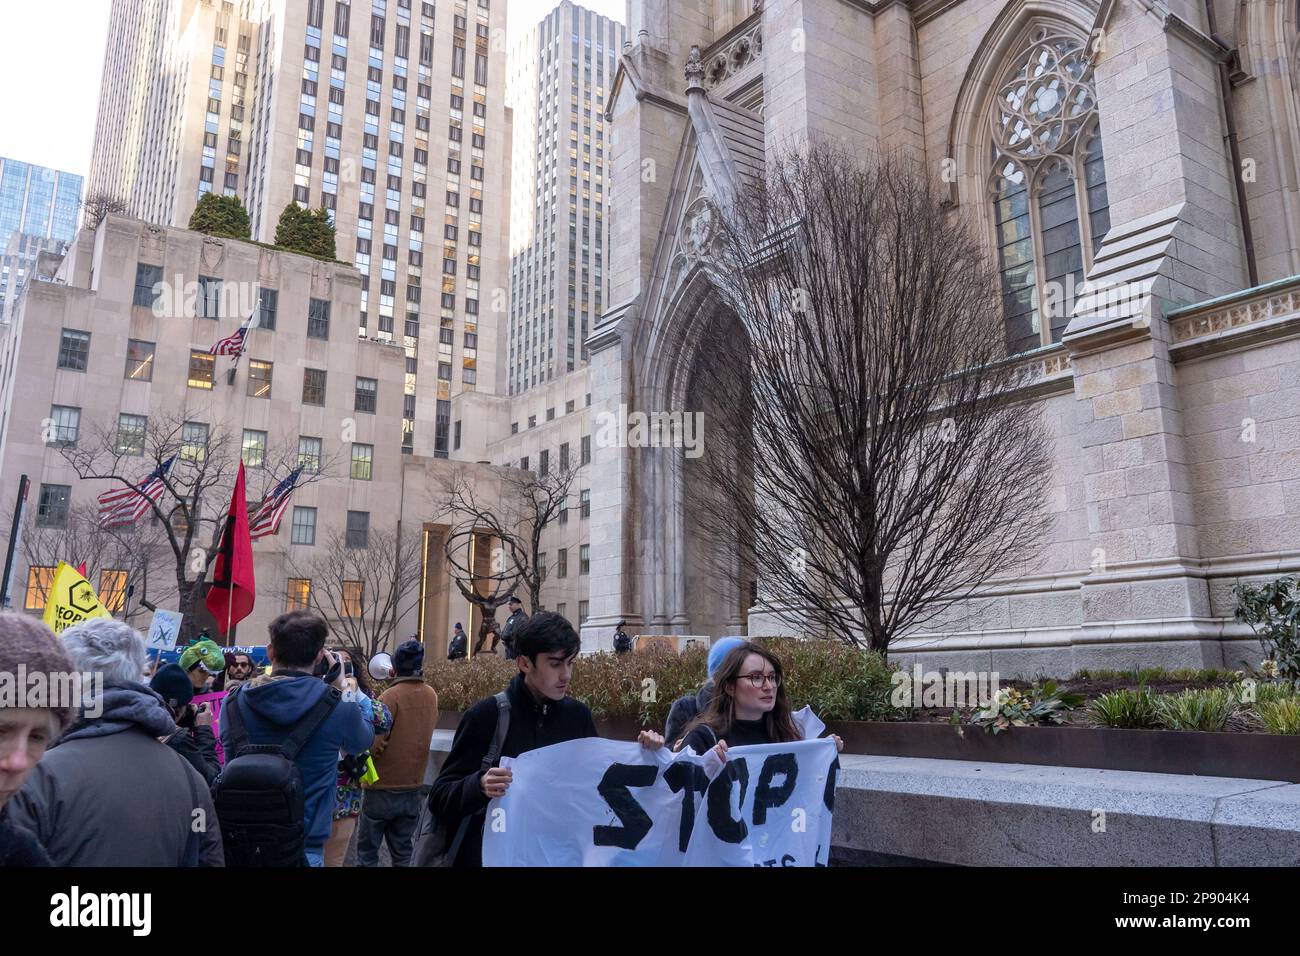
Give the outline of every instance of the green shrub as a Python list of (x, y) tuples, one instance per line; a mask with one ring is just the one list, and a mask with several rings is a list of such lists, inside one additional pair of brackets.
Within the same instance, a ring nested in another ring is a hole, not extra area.
[(1250, 695), (1248, 691), (1248, 685), (1243, 682), (1233, 685), (1233, 692), (1238, 701), (1247, 707), (1257, 707), (1261, 704), (1275, 702), (1294, 698), (1297, 692), (1294, 686), (1289, 682), (1283, 682), (1262, 681), (1254, 683), (1253, 692), (1253, 700), (1246, 699)]
[[(904, 720), (911, 711), (891, 706), (893, 669), (876, 653), (858, 650), (838, 642), (774, 638), (761, 641), (782, 660), (787, 694), (795, 711), (808, 704), (823, 720)], [(595, 719), (632, 719), (647, 727), (662, 728), (673, 700), (696, 691), (707, 675), (707, 648), (692, 646), (679, 655), (663, 651), (637, 652), (620, 655), (602, 653), (580, 656), (575, 664), (571, 695), (590, 706)], [(445, 711), (463, 711), (474, 702), (502, 690), (518, 670), (514, 662), (485, 653), (469, 661), (437, 661), (426, 664), (424, 676), (439, 694), (439, 708)]]
[(1257, 636), (1266, 653), (1266, 676), (1279, 676), (1291, 681), (1300, 680), (1300, 577), (1284, 577), (1257, 587), (1240, 583), (1232, 589), (1237, 602), (1234, 614), (1235, 620), (1249, 625)]
[(1231, 688), (1214, 688), (1202, 690), (1186, 690), (1177, 695), (1171, 694), (1158, 695), (1154, 700), (1161, 725), (1168, 729), (1179, 730), (1223, 731), (1238, 708), (1238, 699)]
[(1300, 735), (1300, 697), (1292, 696), (1277, 700), (1257, 702), (1255, 711), (1265, 731), (1272, 734)]
[(1088, 710), (1089, 716), (1097, 723), (1103, 726), (1115, 728), (1145, 729), (1159, 726), (1159, 717), (1153, 696), (1143, 683), (1136, 690), (1124, 689), (1101, 695), (1090, 703)]
[(198, 201), (188, 223), (189, 229), (211, 235), (247, 240), (251, 238), (249, 215), (238, 197), (220, 196), (214, 193), (206, 193)]
[(977, 713), (971, 722), (977, 726), (982, 726), (996, 734), (1015, 726), (1043, 725), (1064, 723), (1068, 712), (1083, 703), (1083, 695), (1059, 690), (1055, 681), (1048, 681), (1043, 685), (1034, 684), (1024, 692), (1011, 688), (1001, 688), (988, 708)]
[(283, 210), (278, 221), (275, 237), (275, 246), (290, 251), (295, 251), (329, 260), (336, 260), (336, 237), (334, 225), (330, 222), (328, 210), (323, 207), (316, 210), (307, 210), (295, 202), (290, 202)]

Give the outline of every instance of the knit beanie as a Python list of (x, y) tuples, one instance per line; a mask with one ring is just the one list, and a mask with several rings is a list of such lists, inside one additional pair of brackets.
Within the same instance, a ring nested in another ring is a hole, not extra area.
[(411, 639), (402, 643), (393, 654), (393, 666), (398, 675), (407, 675), (421, 673), (425, 652), (424, 646), (417, 640)]
[(170, 663), (160, 668), (150, 681), (149, 687), (157, 692), (171, 708), (178, 711), (190, 703), (194, 695), (193, 685), (187, 673), (178, 664)]
[(743, 638), (733, 637), (724, 637), (713, 643), (709, 651), (707, 659), (707, 669), (709, 680), (713, 679), (723, 660), (732, 649), (746, 642)]
[[(24, 665), (29, 678), (33, 674), (73, 673), (77, 669), (57, 637), (45, 626), (27, 615), (3, 611), (0, 615), (0, 671), (17, 676), (19, 664)], [(61, 701), (65, 706), (52, 709), (62, 732), (77, 716), (68, 701)], [(47, 681), (47, 686), (52, 687), (63, 682)]]

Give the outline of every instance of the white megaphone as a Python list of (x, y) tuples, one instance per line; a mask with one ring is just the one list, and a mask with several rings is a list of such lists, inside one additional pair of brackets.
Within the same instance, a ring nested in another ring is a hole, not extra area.
[(369, 661), (368, 672), (373, 679), (381, 681), (390, 679), (396, 674), (391, 655), (386, 652), (380, 652)]

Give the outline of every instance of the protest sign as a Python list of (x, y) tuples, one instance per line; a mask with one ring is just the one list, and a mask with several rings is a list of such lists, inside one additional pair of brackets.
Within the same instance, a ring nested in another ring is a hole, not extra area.
[(649, 751), (634, 743), (587, 738), (557, 744), (500, 761), (513, 771), (513, 780), (505, 795), (490, 802), (484, 827), (483, 862), (484, 866), (825, 866), (829, 855), (834, 789), (838, 765), (835, 742), (826, 739), (730, 748), (725, 766), (711, 780), (705, 770), (706, 760), (690, 752)]
[(180, 612), (161, 609), (156, 609), (153, 614), (146, 641), (146, 647), (150, 650), (170, 650), (175, 647), (183, 617)]
[(50, 587), (43, 618), (44, 623), (57, 635), (65, 629), (94, 617), (112, 618), (111, 613), (103, 607), (94, 588), (83, 575), (65, 562), (59, 562)]

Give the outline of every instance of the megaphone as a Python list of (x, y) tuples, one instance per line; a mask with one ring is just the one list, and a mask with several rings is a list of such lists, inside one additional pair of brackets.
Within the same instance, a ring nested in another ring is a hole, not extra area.
[(373, 679), (381, 681), (390, 679), (396, 674), (391, 655), (386, 652), (381, 652), (372, 657), (368, 664), (368, 673)]

